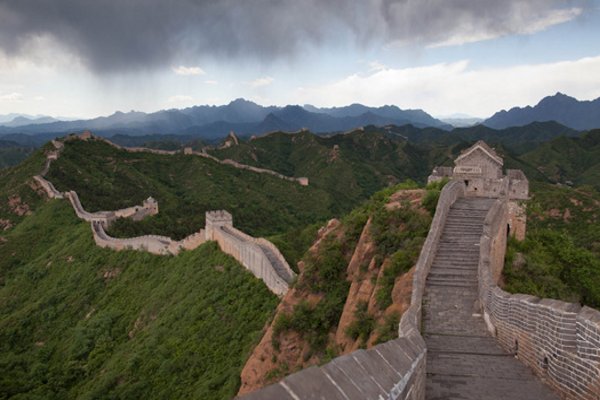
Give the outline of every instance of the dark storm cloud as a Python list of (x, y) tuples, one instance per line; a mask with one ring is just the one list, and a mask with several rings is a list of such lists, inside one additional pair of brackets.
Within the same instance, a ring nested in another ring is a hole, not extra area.
[(365, 46), (397, 41), (407, 43), (427, 43), (438, 42), (464, 31), (502, 34), (519, 32), (528, 21), (532, 21), (557, 7), (568, 7), (588, 1), (532, 0), (322, 0), (118, 0), (0, 0), (0, 48), (9, 56), (26, 52), (28, 42), (37, 37), (49, 37), (74, 52), (95, 72), (110, 72), (170, 65), (176, 60), (195, 60), (209, 58), (229, 59), (233, 62), (249, 57), (266, 62), (295, 54), (305, 46), (326, 44), (333, 45), (340, 41), (349, 41)]

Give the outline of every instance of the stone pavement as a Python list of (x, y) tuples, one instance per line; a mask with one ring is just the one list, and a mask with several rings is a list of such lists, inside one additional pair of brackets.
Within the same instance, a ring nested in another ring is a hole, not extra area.
[(483, 400), (501, 399), (510, 400), (559, 400), (558, 396), (512, 355), (504, 352), (487, 330), (484, 320), (479, 313), (477, 275), (479, 252), (479, 243), (485, 217), (494, 200), (482, 198), (458, 199), (452, 207), (444, 228), (437, 253), (427, 280), (423, 307), (424, 313), (423, 318), (425, 338), (428, 350), (427, 365), (426, 400), (466, 399)]

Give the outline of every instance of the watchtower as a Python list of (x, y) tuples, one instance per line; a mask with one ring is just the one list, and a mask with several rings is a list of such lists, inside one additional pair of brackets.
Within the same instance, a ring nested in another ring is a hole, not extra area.
[(428, 183), (438, 181), (446, 178), (463, 181), (465, 185), (465, 196), (472, 196), (504, 199), (508, 202), (509, 216), (509, 230), (517, 239), (522, 240), (525, 234), (526, 220), (525, 207), (522, 201), (528, 199), (529, 189), (529, 182), (522, 171), (509, 169), (506, 175), (503, 174), (503, 159), (489, 146), (481, 140), (469, 148), (464, 150), (454, 161), (455, 167), (435, 167), (428, 179)]
[(159, 210), (158, 207), (158, 203), (153, 197), (149, 197), (143, 201), (143, 208), (147, 210), (146, 215), (154, 215), (158, 214)]
[(205, 226), (206, 240), (214, 240), (214, 230), (223, 227), (233, 227), (232, 215), (224, 210), (218, 210), (216, 211), (207, 211), (205, 215), (206, 222)]

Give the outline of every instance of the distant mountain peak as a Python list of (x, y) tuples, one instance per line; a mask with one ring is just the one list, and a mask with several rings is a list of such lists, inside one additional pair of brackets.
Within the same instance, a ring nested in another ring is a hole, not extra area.
[(249, 100), (247, 100), (243, 98), (236, 98), (229, 103), (229, 105), (235, 105), (248, 104), (257, 105), (257, 104)]
[(514, 126), (523, 126), (536, 121), (556, 121), (561, 124), (576, 130), (588, 130), (600, 127), (600, 98), (592, 101), (580, 101), (575, 98), (559, 92), (554, 95), (545, 97), (534, 106), (519, 107), (515, 107), (507, 111), (502, 111), (498, 112), (483, 122), (487, 126), (497, 129), (501, 129)]

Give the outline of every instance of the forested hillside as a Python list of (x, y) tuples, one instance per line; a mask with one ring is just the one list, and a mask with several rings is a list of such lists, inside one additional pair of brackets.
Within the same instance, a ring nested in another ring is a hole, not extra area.
[(229, 399), (236, 393), (241, 369), (278, 301), (268, 289), (234, 260), (220, 252), (213, 242), (173, 258), (132, 251), (117, 252), (99, 248), (94, 244), (88, 224), (77, 219), (66, 201), (54, 200), (42, 205), (10, 232), (1, 236), (0, 249), (0, 397), (7, 398), (20, 394), (28, 398), (61, 399), (124, 398), (174, 398)]

